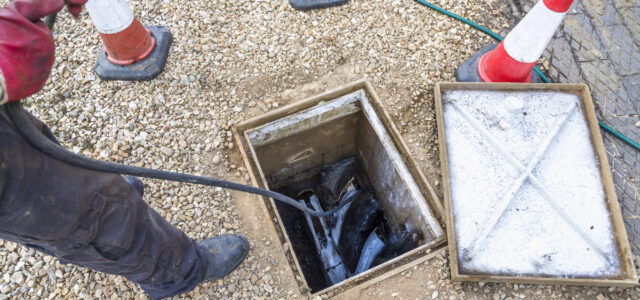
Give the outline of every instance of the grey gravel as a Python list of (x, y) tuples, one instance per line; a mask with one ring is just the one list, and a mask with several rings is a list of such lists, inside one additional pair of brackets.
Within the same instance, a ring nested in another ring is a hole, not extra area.
[[(466, 26), (409, 1), (393, 0), (370, 1), (356, 0), (337, 8), (301, 13), (290, 8), (286, 0), (236, 0), (154, 1), (130, 0), (130, 6), (145, 25), (165, 25), (175, 35), (166, 69), (156, 80), (143, 82), (102, 82), (92, 71), (101, 43), (85, 11), (77, 22), (61, 12), (56, 28), (57, 57), (50, 81), (43, 91), (24, 101), (34, 114), (48, 124), (63, 145), (74, 152), (95, 158), (134, 165), (224, 178), (245, 183), (250, 180), (230, 129), (232, 125), (300, 99), (366, 76), (377, 89), (391, 115), (431, 182), (436, 182), (440, 176), (432, 94), (434, 82), (454, 80), (454, 68), (481, 46), (493, 41)], [(289, 299), (303, 296), (281, 252), (278, 236), (259, 236), (254, 232), (255, 224), (245, 221), (236, 204), (237, 196), (226, 190), (144, 179), (146, 201), (166, 219), (196, 240), (220, 234), (237, 232), (247, 234), (253, 247), (246, 261), (227, 278), (201, 286), (179, 298), (244, 299)], [(118, 276), (99, 273), (85, 268), (60, 264), (56, 259), (7, 241), (0, 241), (0, 300), (9, 297), (24, 298), (147, 299), (140, 287)], [(505, 3), (496, 0), (464, 1), (442, 0), (436, 4), (473, 19), (498, 32), (506, 30)], [(448, 279), (448, 267), (444, 258), (434, 262), (435, 269), (420, 268), (401, 276), (404, 282), (417, 282), (422, 297), (447, 297), (457, 289)], [(463, 285), (463, 292), (505, 296), (514, 289), (494, 284), (479, 286)], [(557, 289), (557, 297), (568, 298), (573, 292)], [(421, 281), (427, 269), (439, 278)], [(403, 292), (390, 290), (403, 300)]]

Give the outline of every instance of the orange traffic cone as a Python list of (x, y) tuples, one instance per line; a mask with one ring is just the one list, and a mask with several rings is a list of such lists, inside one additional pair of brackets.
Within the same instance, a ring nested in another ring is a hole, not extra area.
[(95, 70), (99, 77), (106, 80), (146, 80), (154, 78), (163, 71), (172, 37), (167, 28), (156, 26), (146, 28), (140, 23), (129, 8), (125, 0), (101, 0), (99, 1), (88, 1), (85, 5), (104, 45), (104, 51), (100, 51)]
[(486, 46), (459, 67), (456, 73), (457, 81), (486, 82), (541, 82), (539, 76), (531, 71), (561, 23), (573, 0), (540, 0), (506, 37), (500, 44)]

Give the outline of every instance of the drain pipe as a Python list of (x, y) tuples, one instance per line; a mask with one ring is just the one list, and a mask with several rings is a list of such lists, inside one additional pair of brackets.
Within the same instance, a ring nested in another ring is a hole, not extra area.
[(331, 230), (331, 236), (333, 240), (335, 245), (338, 246), (345, 217), (351, 203), (356, 196), (360, 194), (353, 184), (353, 178), (349, 183), (346, 188), (346, 193), (341, 193), (339, 199), (339, 203), (345, 202), (349, 202), (349, 204), (345, 206), (337, 212), (336, 220), (335, 224)]
[[(305, 213), (305, 217), (310, 230), (318, 253), (322, 262), (325, 271), (332, 284), (335, 284), (345, 280), (349, 275), (343, 260), (332, 240), (327, 235), (328, 231), (324, 219), (320, 217), (319, 224), (317, 219), (315, 220), (307, 213)], [(317, 212), (322, 213), (322, 209), (315, 194), (311, 194), (309, 198), (311, 204)], [(305, 200), (299, 200), (299, 203), (307, 207)]]
[(378, 227), (370, 234), (365, 243), (355, 271), (354, 276), (368, 270), (371, 266), (373, 262), (386, 246), (386, 242), (382, 238), (383, 236), (380, 232), (380, 227)]

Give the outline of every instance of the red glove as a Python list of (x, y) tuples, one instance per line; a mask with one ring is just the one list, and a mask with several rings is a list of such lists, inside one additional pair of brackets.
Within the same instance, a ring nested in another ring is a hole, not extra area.
[(89, 0), (64, 0), (67, 4), (68, 11), (72, 14), (74, 18), (78, 18), (82, 10), (82, 6)]
[(0, 70), (4, 79), (6, 99), (0, 99), (0, 104), (4, 101), (15, 101), (35, 93), (42, 89), (50, 73), (54, 60), (55, 45), (50, 31), (40, 19), (47, 15), (60, 10), (64, 5), (64, 0), (15, 0), (0, 11)]

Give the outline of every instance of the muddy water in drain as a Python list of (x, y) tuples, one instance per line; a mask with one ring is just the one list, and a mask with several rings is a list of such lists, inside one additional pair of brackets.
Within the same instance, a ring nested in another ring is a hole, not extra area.
[[(337, 240), (337, 249), (350, 277), (363, 270), (362, 264), (376, 266), (415, 248), (423, 237), (419, 232), (411, 232), (402, 224), (396, 224), (388, 217), (374, 194), (366, 175), (359, 166), (355, 158), (351, 157), (324, 168), (315, 176), (307, 180), (293, 181), (277, 191), (293, 198), (304, 198), (308, 199), (311, 191), (316, 195), (323, 210), (329, 210), (340, 203), (341, 198), (350, 182), (359, 190), (346, 212), (338, 239), (333, 237), (337, 234), (335, 223), (339, 223), (337, 214), (325, 219), (325, 223), (335, 230), (329, 230), (328, 243)], [(276, 207), (282, 218), (285, 229), (291, 241), (292, 246), (306, 280), (313, 293), (337, 283), (330, 280), (315, 243), (313, 234), (303, 213), (286, 205), (276, 202)], [(321, 226), (316, 226), (315, 232), (322, 233)], [(312, 223), (318, 223), (318, 219), (314, 217)], [(380, 247), (380, 241), (385, 245)]]

